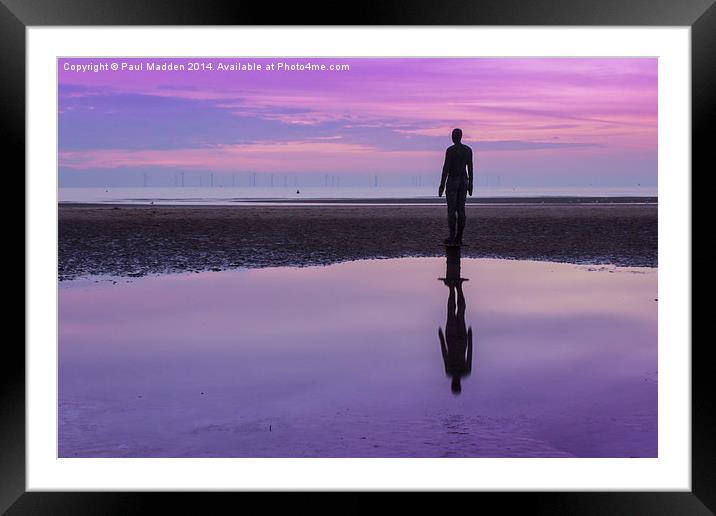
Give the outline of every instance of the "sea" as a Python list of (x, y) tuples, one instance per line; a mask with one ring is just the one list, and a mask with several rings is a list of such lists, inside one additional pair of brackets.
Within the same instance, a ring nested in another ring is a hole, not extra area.
[[(293, 203), (300, 204), (311, 203), (322, 204), (337, 200), (346, 202), (355, 201), (364, 204), (379, 204), (386, 200), (403, 200), (410, 204), (432, 204), (437, 198), (436, 186), (408, 187), (233, 187), (227, 186), (205, 187), (148, 186), (144, 187), (63, 187), (58, 188), (58, 201), (62, 203), (154, 204), (179, 205), (216, 205)], [(657, 186), (597, 187), (582, 187), (479, 187), (474, 190), (473, 200), (502, 198), (514, 201), (518, 199), (591, 197), (600, 198), (657, 198)]]

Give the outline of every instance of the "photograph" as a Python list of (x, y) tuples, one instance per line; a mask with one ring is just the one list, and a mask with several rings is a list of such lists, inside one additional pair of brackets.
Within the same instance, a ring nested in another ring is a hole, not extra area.
[(693, 336), (694, 276), (693, 229), (701, 220), (693, 171), (713, 165), (712, 131), (716, 82), (716, 0), (587, 0), (400, 2), (388, 0), (339, 13), (333, 4), (262, 4), (143, 0), (0, 0), (0, 81), (8, 179), (22, 182), (7, 192), (24, 201), (24, 345), (9, 345), (0, 377), (0, 514), (143, 514), (160, 510), (196, 513), (267, 494), (274, 508), (284, 492), (293, 511), (297, 500), (311, 498), (311, 512), (366, 513), (389, 493), (413, 494), (422, 511), (426, 494), (475, 504), (497, 500), (505, 511), (538, 514), (714, 514), (714, 400), (708, 346)]
[(115, 57), (57, 57), (57, 456), (65, 458), (659, 458), (658, 401), (659, 57)]

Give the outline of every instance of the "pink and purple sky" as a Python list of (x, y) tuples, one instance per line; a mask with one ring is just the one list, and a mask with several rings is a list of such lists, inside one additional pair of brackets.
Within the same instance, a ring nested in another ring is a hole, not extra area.
[[(246, 171), (286, 174), (317, 173), (341, 175), (434, 176), (437, 183), (452, 127), (462, 127), (465, 141), (476, 153), (476, 174), (500, 174), (503, 184), (544, 186), (555, 185), (602, 186), (657, 185), (657, 60), (653, 58), (366, 58), (299, 59), (301, 63), (350, 65), (350, 71), (217, 71), (218, 63), (295, 63), (297, 59), (59, 59), (59, 162), (61, 187), (64, 172), (89, 176), (109, 171), (114, 174), (141, 171), (202, 171), (228, 175)], [(79, 72), (66, 70), (67, 65), (132, 62), (212, 63), (213, 71), (121, 71)]]

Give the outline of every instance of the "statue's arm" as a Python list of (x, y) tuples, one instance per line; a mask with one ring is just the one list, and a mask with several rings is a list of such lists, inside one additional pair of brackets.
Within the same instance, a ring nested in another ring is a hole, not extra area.
[(449, 170), (448, 163), (448, 151), (446, 150), (444, 162), (439, 189), (439, 196), (441, 196), (444, 191), (447, 178)]
[(469, 156), (467, 165), (468, 173), (468, 191), (472, 196), (473, 184), (473, 172), (474, 168), (473, 163), (473, 154), (471, 148), (469, 151)]

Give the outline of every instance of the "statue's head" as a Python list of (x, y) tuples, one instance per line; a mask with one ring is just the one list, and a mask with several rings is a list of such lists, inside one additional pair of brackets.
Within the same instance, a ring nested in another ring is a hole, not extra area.
[(456, 375), (452, 377), (451, 390), (454, 395), (459, 395), (461, 392), (461, 386), (460, 377)]

